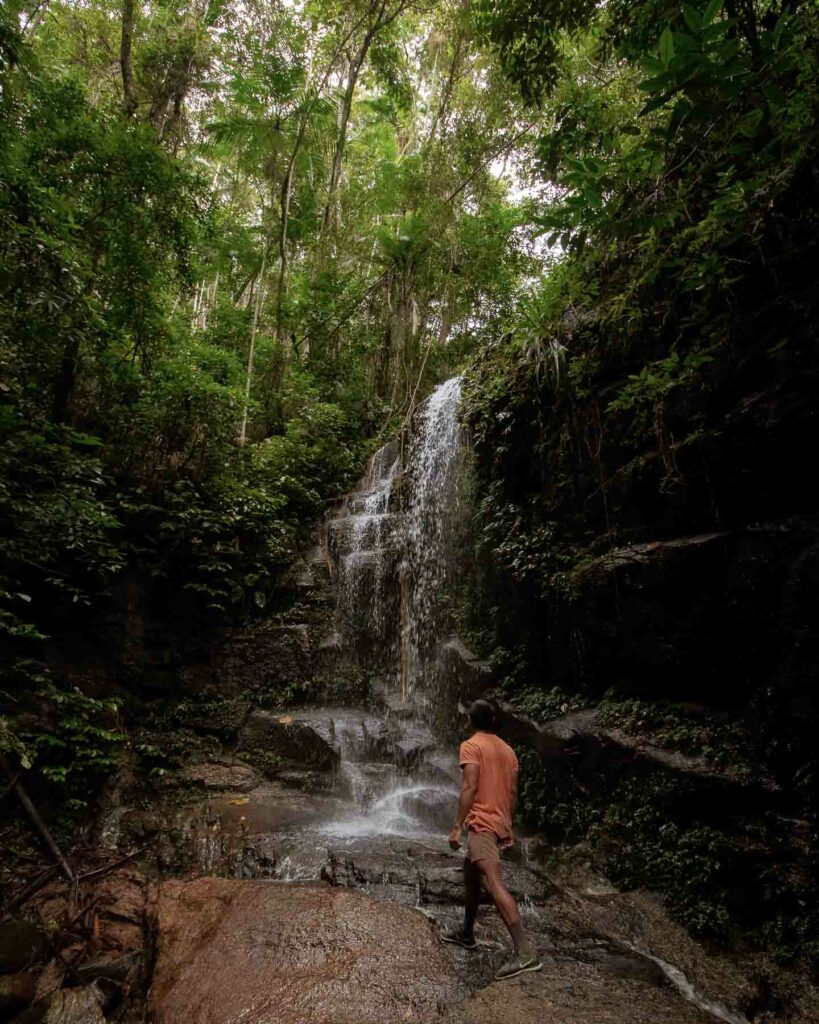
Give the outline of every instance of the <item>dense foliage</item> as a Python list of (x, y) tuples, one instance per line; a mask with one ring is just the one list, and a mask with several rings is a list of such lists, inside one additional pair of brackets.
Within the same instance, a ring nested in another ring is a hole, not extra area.
[[(814, 4), (732, 3), (495, 4), (479, 3), (481, 31), (526, 99), (542, 111), (531, 174), (551, 197), (538, 220), (560, 252), (550, 273), (520, 296), (503, 333), (481, 351), (470, 374), (468, 416), (475, 435), (479, 585), (472, 592), (472, 625), (520, 701), (537, 710), (539, 692), (550, 706), (602, 705), (601, 721), (736, 773), (773, 771), (785, 805), (800, 815), (799, 852), (771, 853), (783, 821), (759, 805), (731, 821), (677, 784), (613, 775), (602, 793), (575, 792), (557, 778), (533, 772), (523, 799), (531, 815), (557, 839), (588, 840), (619, 881), (660, 888), (681, 920), (704, 933), (726, 938), (740, 922), (784, 958), (816, 954), (816, 832), (815, 703), (810, 677), (817, 665), (808, 580), (816, 580), (818, 508), (791, 456), (817, 444), (815, 326), (819, 293), (809, 269), (817, 260), (817, 130), (819, 22)], [(766, 894), (755, 907), (736, 902), (737, 878)], [(771, 866), (778, 856), (798, 869)]]
[[(809, 836), (787, 892), (770, 877), (752, 927), (786, 957), (819, 947), (808, 904), (815, 889), (817, 784), (815, 679), (819, 522), (815, 501), (789, 456), (819, 443), (815, 406), (819, 179), (819, 19), (814, 4), (792, 0), (442, 2), (133, 0), (16, 0), (0, 9), (0, 599), (0, 748), (43, 786), (61, 786), (72, 801), (85, 801), (127, 743), (126, 712), (157, 623), (168, 640), (275, 609), (280, 570), (304, 549), (325, 506), (355, 479), (369, 450), (405, 425), (432, 382), (466, 368), (466, 416), (474, 438), (475, 556), (466, 620), (521, 706), (543, 718), (599, 705), (600, 721), (744, 779), (767, 771)], [(722, 939), (742, 917), (727, 880), (733, 872), (761, 884), (744, 851), (770, 840), (769, 819), (744, 820), (742, 848), (670, 781), (616, 775), (588, 801), (532, 764), (523, 795), (529, 816), (555, 840), (593, 842), (617, 880), (660, 888), (682, 921)], [(75, 687), (71, 658), (99, 647), (99, 678)]]
[[(278, 571), (303, 550), (326, 504), (354, 481), (372, 445), (408, 417), (430, 382), (460, 362), (491, 329), (533, 261), (529, 216), (491, 166), (520, 136), (514, 105), (491, 62), (470, 44), (471, 26), (457, 3), (430, 9), (401, 0), (350, 4), (64, 2), (4, 4), (0, 17), (0, 384), (1, 473), (0, 616), (4, 662), (1, 746), (52, 779), (78, 777), (110, 767), (121, 739), (117, 685), (138, 680), (145, 616), (174, 633), (206, 629), (268, 610), (277, 598)], [(75, 690), (64, 665), (95, 645), (110, 682), (93, 695)], [(52, 742), (55, 719), (74, 717), (88, 726), (88, 746)]]

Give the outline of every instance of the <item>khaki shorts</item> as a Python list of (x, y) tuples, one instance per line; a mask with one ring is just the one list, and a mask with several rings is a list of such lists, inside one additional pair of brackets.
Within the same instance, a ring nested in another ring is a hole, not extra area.
[(481, 831), (477, 832), (470, 829), (468, 831), (466, 854), (467, 859), (474, 863), (481, 860), (500, 861), (499, 846), (498, 839), (494, 832)]

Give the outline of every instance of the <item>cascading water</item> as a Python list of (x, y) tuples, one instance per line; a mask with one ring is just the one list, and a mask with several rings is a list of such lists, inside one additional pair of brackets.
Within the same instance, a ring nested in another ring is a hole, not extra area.
[(391, 508), (393, 483), (401, 468), (400, 446), (392, 441), (373, 456), (362, 484), (346, 501), (341, 511), (328, 523), (328, 542), (331, 558), (337, 566), (336, 585), (337, 604), (342, 633), (348, 647), (356, 649), (365, 662), (378, 661), (381, 668), (388, 669), (390, 660), (391, 605), (395, 603), (389, 592), (397, 553), (396, 517)]
[(461, 510), (461, 469), (465, 435), (458, 419), (462, 378), (456, 377), (439, 386), (419, 409), (403, 455), (399, 442), (391, 442), (373, 455), (364, 480), (328, 524), (328, 549), (335, 568), (339, 629), (345, 651), (369, 679), (385, 715), (386, 739), (379, 750), (398, 769), (392, 773), (377, 761), (363, 759), (360, 751), (341, 750), (340, 772), (358, 806), (357, 818), (328, 825), (328, 830), (347, 835), (404, 833), (442, 827), (451, 815), (457, 764), (438, 747), (429, 725), (429, 705), (435, 694), (437, 648), (449, 631), (447, 600), (454, 564), (452, 540)]
[(448, 630), (447, 599), (451, 586), (454, 565), (453, 540), (461, 511), (462, 455), (464, 448), (464, 432), (458, 418), (461, 390), (461, 377), (455, 377), (440, 385), (420, 410), (417, 429), (410, 448), (407, 472), (409, 482), (407, 506), (403, 522), (404, 555), (400, 571), (402, 603), (400, 650), (401, 654), (400, 676), (403, 695), (420, 689), (428, 694), (435, 691), (436, 647)]

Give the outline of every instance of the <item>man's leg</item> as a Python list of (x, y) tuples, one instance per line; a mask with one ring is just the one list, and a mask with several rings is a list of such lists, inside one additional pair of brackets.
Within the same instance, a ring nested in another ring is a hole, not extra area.
[(518, 908), (515, 900), (502, 881), (500, 870), (500, 862), (492, 859), (480, 859), (473, 865), (482, 880), (511, 936), (517, 952), (525, 960), (536, 956), (534, 948), (525, 933)]
[(440, 933), (443, 941), (455, 944), (468, 949), (474, 949), (478, 947), (474, 937), (474, 927), (480, 898), (481, 886), (480, 875), (475, 866), (467, 856), (464, 861), (465, 907), (463, 928), (459, 929), (451, 929)]
[(464, 923), (463, 930), (465, 935), (471, 938), (474, 934), (474, 926), (479, 906), (481, 890), (481, 877), (479, 872), (468, 856), (464, 861), (465, 901)]

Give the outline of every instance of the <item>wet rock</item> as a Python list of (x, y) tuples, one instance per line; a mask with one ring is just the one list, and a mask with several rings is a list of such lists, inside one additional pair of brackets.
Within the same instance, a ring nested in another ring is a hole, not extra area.
[(566, 775), (582, 781), (586, 792), (621, 770), (643, 774), (658, 770), (689, 779), (700, 794), (710, 793), (716, 801), (729, 799), (735, 812), (743, 807), (757, 809), (771, 803), (778, 790), (774, 781), (760, 771), (753, 778), (728, 768), (717, 767), (704, 758), (661, 748), (643, 738), (603, 724), (596, 708), (577, 711), (543, 723), (538, 723), (502, 700), (492, 700), (496, 708), (496, 721), (499, 734), (510, 743), (532, 748), (558, 771), (561, 763), (566, 765)]
[[(491, 666), (468, 649), (459, 636), (452, 636), (441, 645), (438, 652), (438, 675), (443, 694), (448, 699), (453, 711), (458, 703), (467, 704), (483, 696), (485, 692), (492, 684), (493, 676)], [(454, 726), (457, 715), (450, 713), (450, 717)]]
[(251, 709), (251, 703), (240, 697), (219, 698), (206, 700), (203, 706), (199, 706), (195, 703), (188, 707), (185, 714), (180, 720), (185, 727), (205, 736), (212, 735), (230, 743), (235, 742)]
[(432, 829), (444, 834), (451, 828), (453, 816), (453, 810), (457, 805), (458, 793), (453, 788), (451, 801), (442, 801), (439, 787), (429, 787), (407, 795), (403, 802), (406, 810), (415, 818)]
[(385, 721), (358, 709), (341, 707), (294, 709), (289, 715), (294, 723), (311, 727), (342, 759), (356, 761), (385, 759), (390, 752), (395, 736)]
[(383, 699), (383, 704), (384, 710), (388, 718), (401, 719), (411, 718), (417, 709), (410, 701), (402, 699), (399, 695), (386, 695)]
[[(617, 973), (618, 959), (626, 957), (636, 970), (648, 970), (643, 980), (652, 979), (656, 984), (658, 968), (679, 999), (684, 999), (681, 988), (690, 996), (701, 996), (703, 1000), (719, 1006), (725, 1021), (743, 1020), (740, 1008), (748, 1005), (756, 991), (748, 976), (733, 959), (704, 949), (678, 924), (670, 920), (667, 913), (657, 899), (644, 892), (616, 893), (588, 898), (578, 898), (575, 892), (561, 886), (544, 905), (544, 915), (548, 934), (554, 950), (563, 957), (593, 965), (609, 973)], [(644, 960), (644, 969), (638, 966), (639, 959)], [(618, 965), (628, 971), (621, 959)]]
[(461, 772), (457, 760), (457, 755), (453, 752), (433, 751), (425, 755), (419, 773), (428, 781), (444, 786), (452, 784), (459, 786), (461, 779)]
[(86, 983), (103, 979), (114, 982), (123, 983), (129, 980), (138, 970), (141, 963), (141, 955), (137, 950), (120, 956), (105, 956), (85, 963), (78, 967), (75, 972), (79, 981)]
[(338, 763), (338, 754), (312, 725), (298, 720), (289, 715), (278, 715), (270, 712), (256, 711), (250, 715), (241, 733), (239, 744), (241, 750), (273, 754), (285, 767), (306, 768), (322, 771), (334, 769)]
[(94, 985), (81, 988), (63, 989), (54, 993), (45, 1000), (34, 1004), (22, 1013), (16, 1020), (15, 1024), (104, 1024), (105, 1018), (101, 1005), (101, 993)]
[(306, 770), (294, 770), (279, 771), (275, 772), (275, 779), (286, 786), (301, 790), (306, 793), (323, 792), (330, 791), (336, 788), (337, 782), (337, 777), (333, 771), (325, 772), (318, 772)]
[[(463, 856), (449, 851), (444, 834), (439, 838), (429, 837), (422, 841), (414, 838), (364, 839), (330, 848), (322, 876), (333, 885), (366, 888), (368, 892), (411, 904), (462, 905), (464, 898)], [(524, 866), (504, 860), (503, 873), (508, 888), (517, 899), (532, 905), (543, 902), (553, 890), (549, 883), (540, 875)]]
[(47, 963), (37, 979), (33, 998), (34, 1002), (46, 1001), (50, 996), (62, 987), (66, 973), (66, 967), (64, 962), (55, 958)]
[(0, 976), (0, 1020), (9, 1020), (34, 1000), (37, 976), (35, 971), (25, 971), (17, 974)]
[(258, 774), (247, 765), (241, 763), (229, 761), (210, 761), (188, 766), (178, 773), (179, 777), (187, 781), (200, 784), (209, 790), (219, 790), (241, 792), (249, 792), (259, 784), (260, 780)]
[(8, 919), (0, 923), (0, 974), (12, 974), (20, 971), (38, 960), (45, 948), (45, 939), (39, 928), (31, 922), (20, 919)]
[(426, 754), (430, 753), (435, 749), (436, 745), (430, 732), (425, 726), (417, 725), (411, 725), (399, 740), (395, 742), (393, 747), (395, 762), (403, 768), (413, 768), (419, 765)]
[(546, 959), (541, 972), (524, 974), (508, 981), (493, 983), (474, 994), (450, 1013), (446, 1019), (453, 1024), (569, 1024), (706, 1024), (710, 1018), (693, 1006), (686, 1003), (669, 990), (636, 978), (623, 978), (580, 963)]
[(440, 1019), (439, 1004), (465, 995), (450, 954), (437, 940), (431, 922), (414, 910), (377, 901), (357, 892), (316, 884), (284, 884), (204, 878), (191, 882), (166, 882), (160, 888), (156, 909), (158, 957), (149, 999), (149, 1011), (155, 1024), (177, 1024), (180, 1019), (222, 1024), (237, 1020), (272, 1021), (282, 1024), (382, 1024), (386, 1021), (412, 1021), (428, 1024)]
[(99, 916), (100, 941), (105, 948), (125, 952), (142, 950), (145, 938), (144, 932), (147, 885), (145, 878), (140, 872), (130, 868), (124, 868), (100, 879), (94, 890)]
[(339, 778), (338, 792), (353, 798), (356, 804), (364, 810), (372, 806), (376, 800), (398, 785), (399, 772), (395, 765), (384, 763), (343, 764)]

